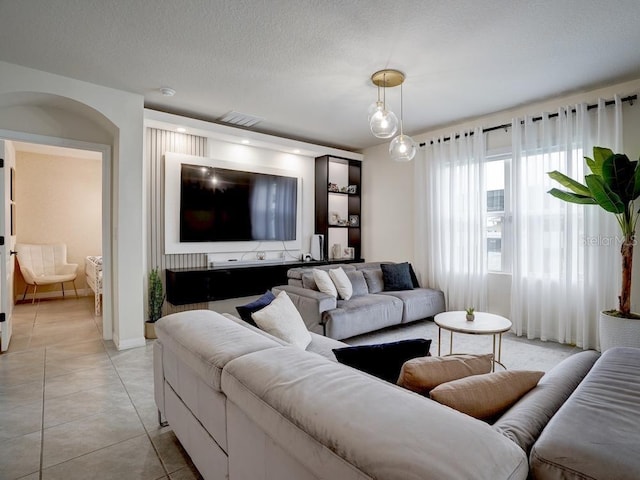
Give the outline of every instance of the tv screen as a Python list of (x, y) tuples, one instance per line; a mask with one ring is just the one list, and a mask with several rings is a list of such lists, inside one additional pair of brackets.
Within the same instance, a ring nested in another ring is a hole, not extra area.
[(296, 239), (297, 195), (297, 178), (291, 177), (242, 171), (196, 165), (181, 164), (180, 216), (180, 242), (267, 241), (290, 241)]

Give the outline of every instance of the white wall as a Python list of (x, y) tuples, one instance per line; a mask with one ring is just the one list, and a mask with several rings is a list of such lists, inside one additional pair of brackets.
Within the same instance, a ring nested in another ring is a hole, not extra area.
[[(411, 164), (397, 164), (390, 161), (388, 153), (388, 143), (364, 150), (363, 166), (363, 209), (365, 213), (363, 223), (364, 257), (371, 261), (386, 259), (412, 261), (419, 245), (414, 245), (414, 212), (412, 207), (414, 200), (413, 165), (422, 158), (420, 150)], [(597, 103), (598, 98), (611, 99), (616, 93), (624, 96), (640, 92), (640, 79), (586, 92), (535, 103), (418, 134), (410, 132), (416, 142), (421, 143), (441, 135), (448, 136), (453, 133), (476, 127), (486, 128), (511, 123), (512, 118), (528, 115), (536, 115), (544, 111), (555, 111), (561, 106), (582, 103)], [(624, 141), (624, 152), (634, 159), (640, 155), (640, 106), (638, 100), (634, 106), (625, 103), (623, 107)], [(489, 274), (489, 311), (508, 316), (510, 312), (510, 294), (511, 276), (503, 274)], [(640, 261), (636, 255), (633, 278), (632, 309), (640, 312)], [(511, 145), (511, 133), (499, 130), (488, 135), (487, 148), (497, 148)]]
[(362, 219), (361, 223), (362, 235), (362, 257), (367, 261), (406, 261), (413, 258), (414, 246), (414, 201), (413, 162), (397, 163), (389, 159), (388, 142), (376, 147), (365, 150), (362, 168)]
[(15, 139), (11, 132), (24, 133), (105, 144), (111, 147), (111, 175), (112, 195), (110, 227), (111, 252), (102, 252), (112, 265), (112, 292), (110, 305), (105, 305), (105, 316), (112, 311), (113, 331), (105, 331), (106, 339), (112, 335), (117, 348), (127, 348), (144, 344), (143, 327), (144, 314), (143, 303), (143, 208), (142, 190), (143, 110), (143, 96), (112, 89), (0, 61), (0, 134)]

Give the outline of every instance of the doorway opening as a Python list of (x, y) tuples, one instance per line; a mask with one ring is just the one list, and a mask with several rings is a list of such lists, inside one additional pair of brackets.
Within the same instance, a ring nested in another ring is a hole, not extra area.
[[(7, 191), (5, 197), (12, 215), (11, 245), (29, 244), (66, 245), (68, 263), (77, 265), (75, 281), (38, 287), (34, 294), (19, 269), (19, 250), (12, 283), (7, 292), (7, 300), (19, 306), (16, 311), (22, 321), (34, 314), (38, 305), (47, 304), (40, 312), (50, 312), (48, 321), (54, 324), (57, 318), (73, 321), (74, 317), (89, 314), (101, 338), (109, 341), (113, 336), (110, 279), (110, 146), (18, 133), (18, 137), (1, 135), (12, 148), (15, 163), (11, 172), (14, 191)], [(47, 328), (35, 329), (35, 319), (31, 328), (21, 327), (15, 322), (10, 327), (11, 338), (0, 349), (14, 351), (55, 342), (55, 338), (49, 338)], [(96, 264), (102, 264), (101, 278), (97, 278)], [(90, 282), (87, 278), (88, 272), (96, 276)], [(95, 267), (92, 271), (87, 268), (88, 263)], [(65, 340), (62, 334), (58, 339)], [(41, 339), (35, 338), (40, 333)]]

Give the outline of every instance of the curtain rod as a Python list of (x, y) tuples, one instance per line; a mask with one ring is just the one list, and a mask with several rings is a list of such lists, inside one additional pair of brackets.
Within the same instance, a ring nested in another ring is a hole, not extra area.
[[(482, 130), (482, 133), (485, 133), (497, 130), (510, 128), (513, 125), (510, 123), (486, 128)], [(629, 102), (631, 106), (636, 99), (637, 101), (637, 93), (623, 98), (619, 101), (624, 102)], [(605, 102), (605, 106), (610, 106), (615, 104), (615, 100), (609, 100)], [(587, 110), (591, 110), (598, 107), (598, 104), (587, 105)], [(548, 118), (553, 118), (558, 117), (559, 113), (553, 113), (548, 116)], [(540, 121), (544, 117), (541, 116), (532, 118), (532, 121)], [(446, 137), (441, 141), (446, 142), (451, 140), (451, 137)], [(423, 147), (428, 143), (423, 142), (419, 144), (419, 147)], [(460, 134), (456, 134), (454, 138), (456, 139), (460, 138)], [(468, 133), (469, 136), (474, 136), (474, 131)], [(576, 113), (576, 109), (572, 109), (572, 113)], [(435, 143), (432, 139), (429, 143), (433, 144)], [(521, 124), (524, 124), (524, 121), (521, 121)]]

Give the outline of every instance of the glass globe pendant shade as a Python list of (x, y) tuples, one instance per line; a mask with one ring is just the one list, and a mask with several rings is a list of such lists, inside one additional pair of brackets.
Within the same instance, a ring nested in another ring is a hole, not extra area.
[(393, 161), (400, 162), (407, 162), (412, 160), (416, 154), (417, 148), (416, 144), (411, 137), (403, 134), (400, 134), (391, 141), (389, 148), (390, 156)]
[(378, 100), (378, 101), (373, 103), (369, 106), (368, 111), (367, 122), (371, 122), (373, 115), (384, 110), (384, 106), (383, 102)]
[(374, 136), (381, 138), (390, 138), (397, 132), (398, 126), (398, 120), (395, 114), (382, 106), (382, 108), (378, 108), (370, 117), (370, 129)]

